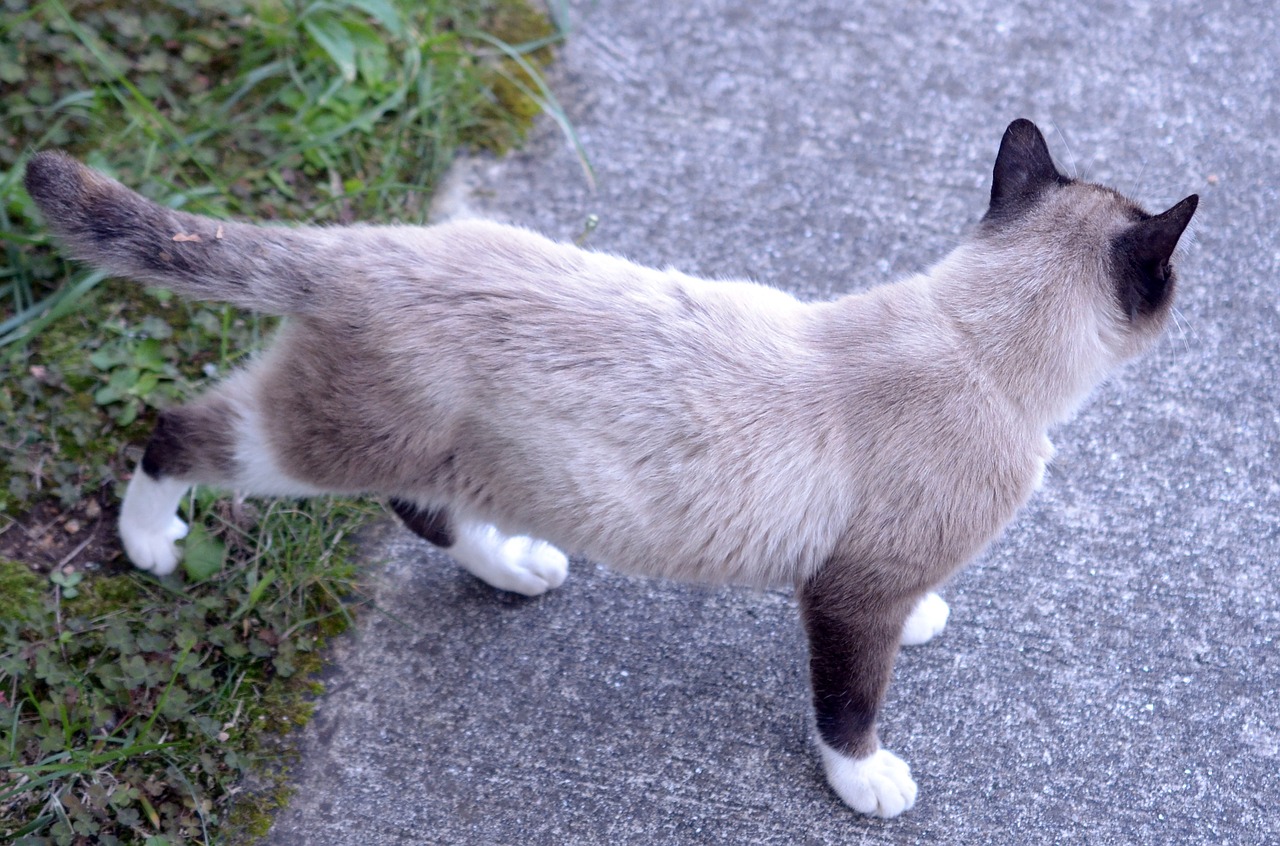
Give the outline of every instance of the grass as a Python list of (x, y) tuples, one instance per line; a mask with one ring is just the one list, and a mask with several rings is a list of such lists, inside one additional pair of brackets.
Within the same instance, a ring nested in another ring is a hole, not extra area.
[[(7, 682), (2, 693), (6, 729), (0, 752), (13, 762), (0, 793), (9, 842), (181, 843), (207, 842), (236, 833), (229, 821), (251, 822), (275, 802), (272, 794), (244, 795), (238, 785), (250, 771), (279, 772), (281, 748), (275, 738), (304, 722), (309, 713), (304, 675), (318, 666), (317, 649), (326, 635), (342, 630), (349, 620), (343, 601), (355, 577), (343, 541), (362, 515), (356, 508), (275, 508), (250, 530), (234, 529), (241, 546), (228, 566), (219, 566), (206, 580), (152, 579), (130, 573), (104, 578), (57, 571), (50, 590), (28, 583), (22, 590), (40, 593), (38, 601), (0, 623), (6, 647), (0, 669)], [(3, 566), (10, 580), (30, 571), (11, 562)]]
[(32, 150), (60, 146), (168, 205), (209, 214), (329, 222), (424, 219), (434, 184), (462, 145), (501, 151), (519, 140), (537, 109), (548, 110), (573, 138), (540, 74), (560, 33), (522, 0), (0, 0), (0, 449), (0, 790), (0, 841), (24, 844), (247, 842), (262, 831), (282, 797), (288, 746), (279, 736), (306, 720), (320, 644), (347, 626), (361, 596), (350, 554), (350, 534), (382, 509), (374, 504), (329, 500), (251, 505), (199, 490), (185, 505), (190, 534), (181, 573), (160, 580), (135, 573), (121, 558), (113, 529), (121, 484), (136, 462), (157, 408), (184, 400), (260, 345), (274, 327), (262, 318), (213, 304), (189, 303), (66, 263), (45, 236), (21, 184), (22, 165)]

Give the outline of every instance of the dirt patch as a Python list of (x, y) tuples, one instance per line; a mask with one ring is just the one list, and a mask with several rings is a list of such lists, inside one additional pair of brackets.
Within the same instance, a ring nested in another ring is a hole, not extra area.
[(30, 511), (17, 517), (0, 531), (0, 557), (27, 564), (35, 572), (48, 573), (58, 568), (111, 574), (126, 571), (129, 566), (123, 555), (115, 530), (118, 513), (118, 503), (108, 490), (104, 489), (68, 508), (53, 501), (40, 502)]

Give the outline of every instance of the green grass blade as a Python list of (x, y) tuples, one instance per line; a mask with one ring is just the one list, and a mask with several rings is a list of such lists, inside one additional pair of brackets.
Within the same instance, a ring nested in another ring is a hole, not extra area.
[(536, 101), (546, 113), (550, 115), (560, 128), (574, 150), (589, 186), (593, 191), (595, 187), (595, 173), (576, 131), (560, 103), (547, 85), (541, 73), (516, 49), (496, 37), (480, 31), (466, 33), (466, 37), (487, 43), (496, 48), (517, 64), (539, 89), (535, 93), (523, 81), (511, 74), (503, 74), (524, 93)]
[(61, 289), (19, 315), (12, 317), (0, 324), (0, 348), (34, 337), (50, 324), (75, 309), (80, 299), (109, 276), (103, 271), (92, 271), (86, 273), (68, 287)]

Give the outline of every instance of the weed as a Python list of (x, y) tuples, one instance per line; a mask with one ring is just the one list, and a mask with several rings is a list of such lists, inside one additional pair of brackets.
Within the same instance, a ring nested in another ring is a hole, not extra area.
[(121, 560), (113, 529), (119, 481), (127, 479), (156, 408), (184, 400), (207, 378), (224, 373), (274, 329), (271, 322), (217, 305), (189, 303), (65, 263), (43, 233), (21, 184), (22, 163), (32, 148), (63, 147), (163, 203), (203, 213), (315, 221), (422, 220), (434, 184), (461, 143), (499, 150), (519, 139), (537, 106), (558, 110), (539, 74), (556, 32), (520, 0), (140, 0), (0, 0), (0, 329), (0, 559), (0, 840), (23, 844), (212, 842), (263, 831), (265, 815), (288, 794), (277, 781), (252, 796), (242, 787), (247, 772), (279, 773), (282, 748), (270, 735), (306, 721), (321, 640), (346, 627), (358, 589), (345, 541), (377, 508), (335, 501), (256, 507), (199, 491), (187, 503), (188, 535), (181, 574), (158, 580), (131, 572)]
[(71, 843), (84, 836), (101, 843), (138, 842), (160, 836), (173, 843), (204, 842), (234, 810), (239, 781), (260, 761), (276, 762), (278, 751), (260, 731), (288, 731), (306, 718), (309, 685), (292, 679), (316, 664), (319, 619), (345, 625), (347, 610), (331, 585), (351, 583), (351, 567), (344, 561), (342, 539), (368, 512), (323, 502), (298, 516), (282, 508), (266, 517), (261, 531), (273, 534), (272, 521), (288, 524), (289, 553), (278, 558), (244, 553), (199, 584), (182, 584), (175, 578), (159, 581), (133, 574), (84, 581), (78, 594), (67, 589), (68, 579), (52, 578), (60, 586), (19, 618), (0, 621), (5, 647), (0, 657), (0, 757), (7, 771), (0, 779), (0, 835), (18, 842), (39, 832), (56, 843)]

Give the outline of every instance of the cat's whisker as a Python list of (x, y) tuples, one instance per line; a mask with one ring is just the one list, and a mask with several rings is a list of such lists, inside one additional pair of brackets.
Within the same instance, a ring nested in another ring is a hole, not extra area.
[(1144, 157), (1136, 182), (1129, 192), (1130, 196), (1137, 198), (1141, 196), (1141, 191), (1148, 164), (1148, 160)]
[(1078, 177), (1078, 164), (1076, 158), (1069, 142), (1059, 126), (1054, 121), (1053, 128), (1066, 150), (1067, 156), (1069, 160), (1069, 174), (1073, 179)]
[(1093, 171), (1097, 161), (1097, 153), (1091, 156), (1083, 174), (1080, 178), (1082, 181), (1091, 182)]
[(1171, 323), (1175, 331), (1166, 332), (1162, 334), (1157, 343), (1154, 354), (1159, 356), (1166, 364), (1177, 365), (1182, 357), (1189, 354), (1192, 348), (1189, 338), (1189, 324), (1185, 317), (1175, 308), (1171, 308), (1169, 314)]
[(1191, 352), (1191, 347), (1190, 340), (1195, 334), (1190, 322), (1180, 310), (1176, 306), (1171, 308), (1170, 315), (1179, 337), (1182, 341), (1186, 352)]

